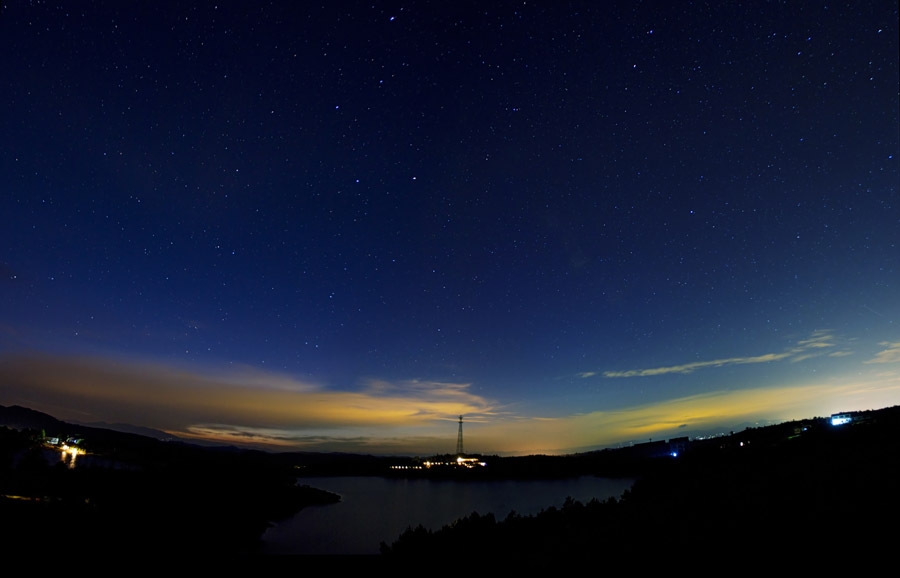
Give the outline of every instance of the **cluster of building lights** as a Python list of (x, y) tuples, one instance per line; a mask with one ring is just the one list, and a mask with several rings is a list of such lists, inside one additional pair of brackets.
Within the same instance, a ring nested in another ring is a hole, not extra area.
[(443, 462), (438, 462), (426, 461), (419, 465), (398, 465), (390, 466), (390, 470), (417, 470), (428, 469), (436, 467), (462, 467), (466, 468), (485, 467), (487, 462), (480, 461), (476, 458), (468, 458), (458, 457), (455, 461)]
[(59, 449), (61, 453), (60, 460), (67, 464), (70, 469), (74, 468), (77, 457), (86, 454), (85, 450), (75, 445), (83, 441), (80, 439), (70, 438), (63, 442), (58, 438), (49, 438), (45, 440), (45, 444)]
[(83, 455), (87, 452), (80, 448), (63, 444), (60, 448), (62, 453), (61, 456), (61, 460), (68, 463), (69, 469), (74, 468), (77, 456)]
[(852, 416), (848, 413), (844, 413), (842, 414), (833, 414), (831, 417), (831, 425), (836, 426), (843, 425), (852, 422)]
[(459, 425), (457, 443), (457, 454), (460, 454), (455, 461), (447, 462), (438, 462), (426, 461), (422, 463), (422, 466), (391, 466), (391, 470), (421, 470), (422, 468), (429, 469), (433, 467), (463, 467), (468, 469), (472, 469), (478, 467), (485, 467), (487, 464), (477, 458), (467, 458), (463, 457), (463, 416), (459, 415)]
[(475, 458), (468, 458), (458, 457), (455, 461), (449, 462), (433, 462), (427, 461), (423, 463), (425, 468), (438, 467), (467, 467), (465, 468), (483, 467), (487, 465), (486, 463)]

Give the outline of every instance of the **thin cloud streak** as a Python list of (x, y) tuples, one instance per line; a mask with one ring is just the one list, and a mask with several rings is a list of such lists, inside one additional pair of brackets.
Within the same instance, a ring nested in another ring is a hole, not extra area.
[(877, 353), (874, 358), (863, 362), (869, 364), (892, 363), (900, 363), (900, 342), (881, 342), (880, 345), (887, 348)]
[[(833, 336), (827, 331), (821, 330), (815, 332), (807, 339), (799, 341), (796, 347), (780, 353), (771, 353), (755, 356), (745, 356), (687, 363), (679, 365), (620, 371), (603, 371), (602, 376), (609, 378), (647, 377), (671, 374), (689, 374), (700, 369), (736, 365), (766, 363), (783, 360), (789, 360), (797, 362), (825, 354), (821, 350), (835, 346)], [(594, 376), (595, 372), (583, 372), (578, 376), (587, 377)], [(842, 356), (849, 353), (841, 352)]]
[(608, 378), (653, 376), (676, 373), (681, 374), (688, 374), (700, 369), (711, 367), (721, 367), (727, 365), (744, 364), (763, 363), (785, 359), (791, 356), (791, 353), (782, 353), (780, 354), (768, 354), (752, 357), (739, 357), (689, 363), (681, 365), (622, 371), (604, 371), (603, 376)]

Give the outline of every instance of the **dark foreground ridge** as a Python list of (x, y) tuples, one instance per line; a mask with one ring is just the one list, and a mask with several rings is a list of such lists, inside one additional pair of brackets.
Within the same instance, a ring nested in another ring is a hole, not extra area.
[(421, 527), (408, 529), (394, 543), (381, 545), (383, 555), (442, 557), (465, 551), (467, 556), (489, 555), (503, 559), (585, 557), (601, 560), (629, 559), (636, 563), (665, 554), (740, 554), (743, 560), (776, 554), (818, 556), (883, 556), (894, 548), (895, 527), (900, 511), (900, 407), (857, 413), (853, 422), (836, 427), (823, 418), (753, 429), (696, 444), (677, 458), (648, 460), (636, 485), (620, 499), (582, 503), (568, 499), (562, 508), (549, 508), (533, 516), (510, 515), (500, 521), (491, 514), (474, 513), (434, 532)]
[[(569, 499), (562, 508), (549, 508), (534, 516), (511, 514), (501, 521), (489, 513), (475, 513), (437, 531), (413, 527), (380, 550), (388, 556), (447, 556), (458, 554), (528, 558), (591, 557), (643, 560), (648, 553), (681, 555), (698, 550), (749, 556), (799, 552), (880, 556), (892, 549), (896, 534), (892, 529), (900, 513), (900, 407), (854, 414), (850, 423), (835, 427), (825, 417), (786, 423), (704, 440), (677, 439), (569, 456), (532, 456), (520, 458), (489, 458), (486, 467), (430, 472), (405, 468), (402, 475), (452, 476), (461, 480), (519, 479), (590, 474), (639, 478), (632, 490), (620, 498), (583, 504)], [(259, 551), (259, 538), (270, 524), (287, 518), (305, 506), (339, 501), (335, 494), (296, 484), (297, 475), (399, 475), (390, 467), (398, 458), (333, 454), (271, 453), (227, 447), (211, 448), (63, 422), (25, 408), (0, 406), (0, 516), (6, 529), (3, 545), (11, 553), (66, 547), (71, 551), (219, 555), (253, 554)]]
[[(179, 442), (167, 442), (140, 435), (69, 424), (26, 408), (0, 406), (0, 424), (6, 423), (20, 429), (0, 426), (0, 516), (5, 528), (3, 545), (8, 553), (60, 548), (83, 555), (124, 552), (163, 555), (186, 553), (196, 555), (235, 555), (255, 553), (263, 531), (272, 523), (289, 517), (307, 505), (337, 502), (340, 497), (322, 490), (296, 485), (296, 468), (276, 454), (232, 448), (207, 448)], [(85, 454), (65, 459), (64, 447), (88, 448)]]

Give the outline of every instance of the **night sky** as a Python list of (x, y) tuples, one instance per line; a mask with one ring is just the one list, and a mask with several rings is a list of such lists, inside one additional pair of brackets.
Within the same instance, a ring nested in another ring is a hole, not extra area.
[(433, 454), (455, 451), (458, 415), (465, 415), (466, 451), (488, 453), (567, 452), (900, 403), (900, 126), (898, 118), (898, 10), (896, 2), (345, 2), (11, 2), (0, 13), (0, 404), (28, 406), (70, 420), (132, 423), (186, 436), (291, 449)]

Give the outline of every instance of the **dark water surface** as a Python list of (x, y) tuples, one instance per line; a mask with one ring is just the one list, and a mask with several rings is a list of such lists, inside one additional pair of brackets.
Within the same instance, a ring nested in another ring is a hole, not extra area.
[(301, 479), (298, 483), (341, 494), (341, 503), (306, 508), (292, 518), (268, 530), (263, 538), (263, 554), (377, 554), (382, 541), (392, 543), (407, 527), (421, 525), (433, 530), (476, 511), (480, 514), (492, 513), (499, 519), (504, 519), (511, 510), (521, 514), (533, 514), (551, 506), (560, 507), (568, 496), (582, 502), (619, 496), (633, 485), (633, 479), (614, 479), (585, 476), (578, 478), (558, 480), (500, 481), (463, 482), (446, 480), (407, 479), (373, 477), (330, 477)]

